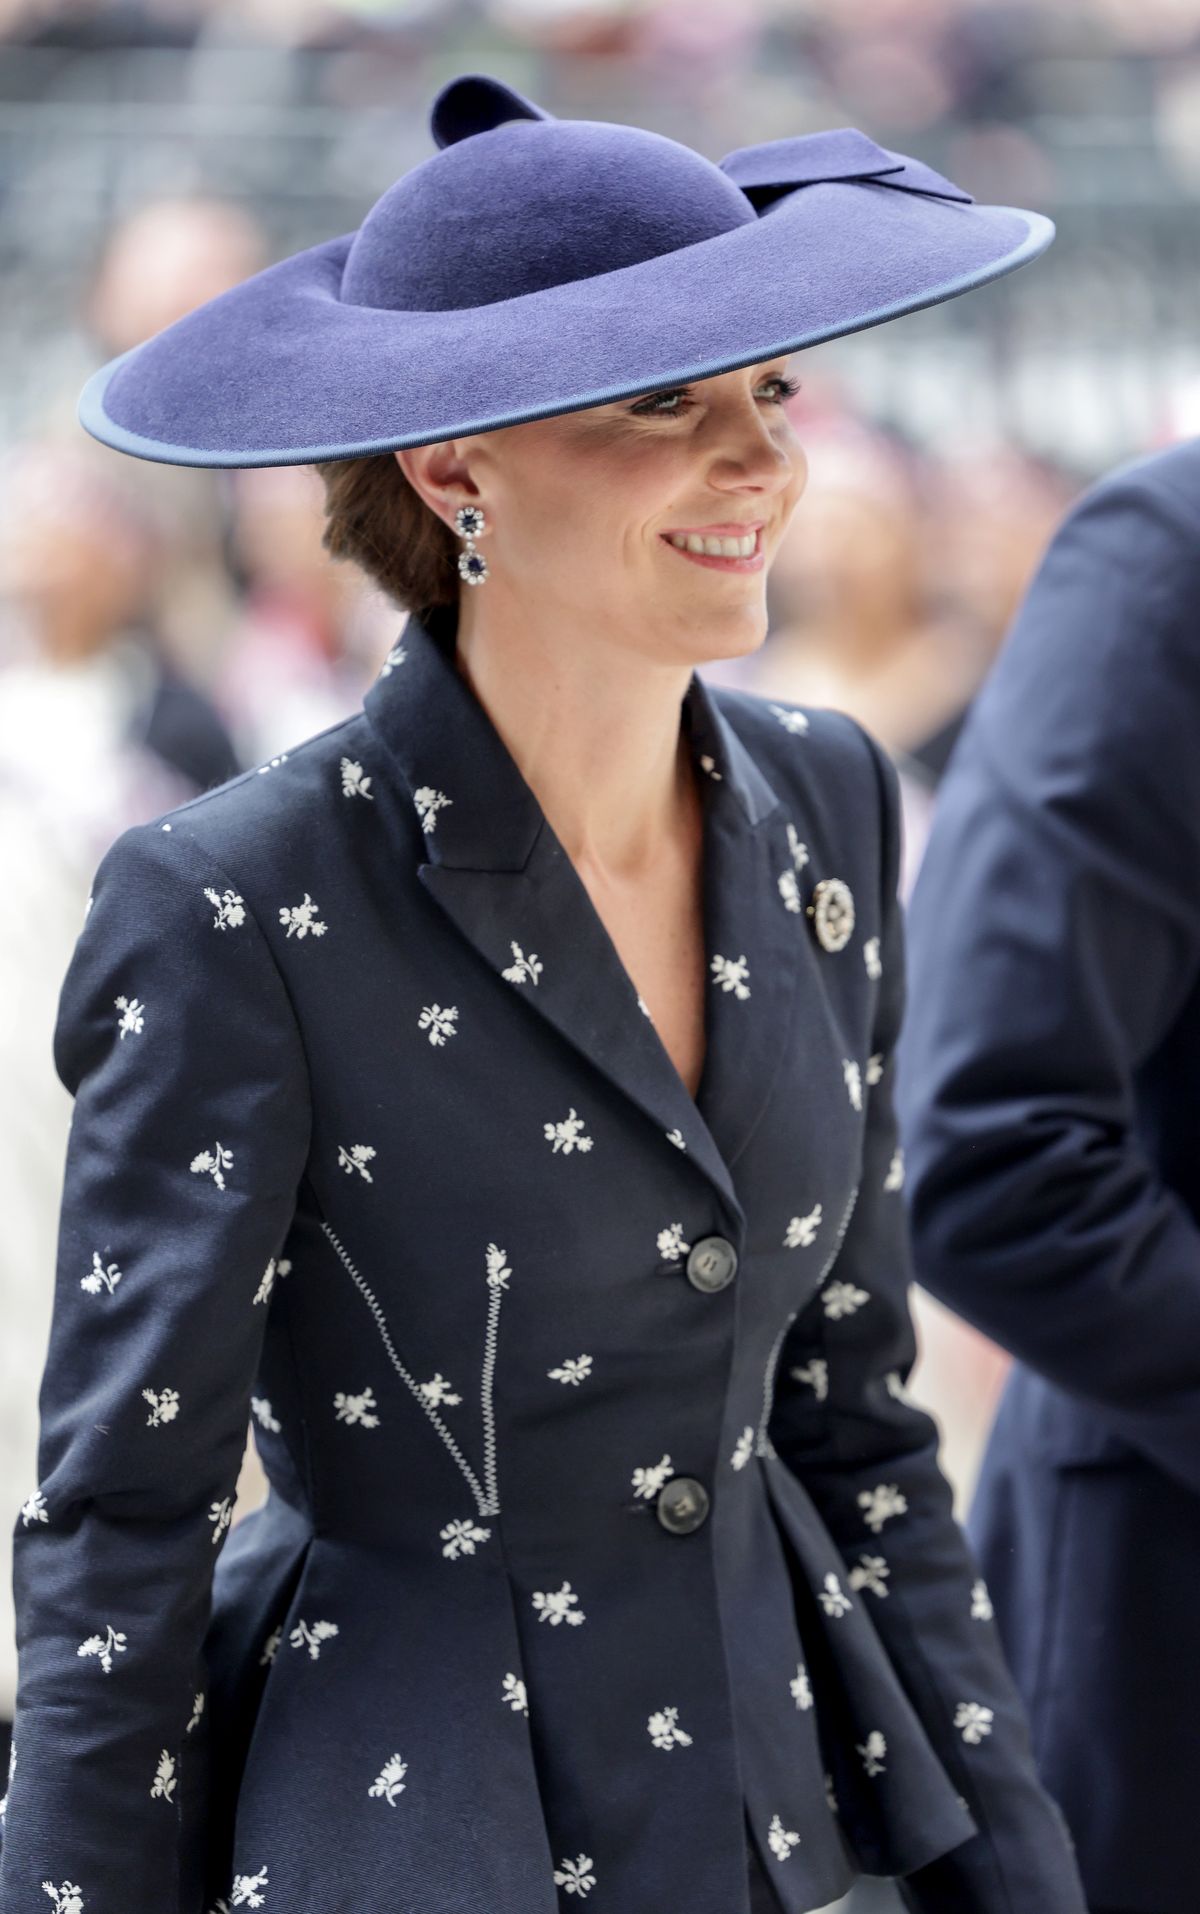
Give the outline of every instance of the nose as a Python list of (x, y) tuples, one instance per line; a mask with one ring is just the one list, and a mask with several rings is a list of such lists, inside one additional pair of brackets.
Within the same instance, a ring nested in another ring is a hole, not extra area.
[(775, 494), (787, 488), (796, 470), (795, 450), (779, 435), (777, 409), (764, 412), (762, 402), (751, 393), (732, 403), (728, 409), (714, 414), (710, 454), (712, 462), (711, 475), (714, 484), (724, 489), (761, 491)]

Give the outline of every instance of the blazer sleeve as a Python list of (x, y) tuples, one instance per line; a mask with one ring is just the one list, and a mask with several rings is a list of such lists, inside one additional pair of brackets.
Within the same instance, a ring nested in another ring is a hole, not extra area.
[(1056, 536), (950, 764), (910, 909), (914, 1000), (901, 1049), (901, 1112), (910, 1166), (910, 1213), (921, 1283), (1075, 1399), (1081, 1430), (1091, 1410), (1097, 1440), (1129, 1444), (1187, 1488), (1200, 1494), (1200, 1226), (1178, 1188), (1195, 1187), (1200, 1033), (1200, 686), (1196, 657), (1196, 606), (1200, 599), (1200, 511), (1140, 466), (1090, 493)]
[[(897, 772), (875, 742), (862, 733), (874, 760), (883, 806), (882, 967), (871, 1046), (881, 1072), (869, 1086), (860, 1185), (851, 1218), (821, 1290), (797, 1317), (782, 1348), (769, 1435), (779, 1457), (797, 1474), (847, 1563), (851, 1586), (862, 1586), (863, 1571), (883, 1576), (887, 1595), (870, 1601), (870, 1617), (937, 1754), (980, 1830), (947, 1855), (906, 1877), (901, 1889), (910, 1908), (931, 1914), (1082, 1914), (1084, 1901), (1064, 1820), (1036, 1778), (1023, 1709), (1007, 1670), (979, 1568), (952, 1511), (952, 1493), (938, 1463), (938, 1427), (908, 1399), (904, 1386), (917, 1354), (908, 1297), (911, 1271), (893, 1096), (894, 1051), (905, 998), (903, 926), (897, 890), (902, 842)], [(856, 1307), (841, 1308), (847, 1285), (863, 1294)]]
[(216, 1559), (229, 1528), (277, 1252), (290, 1225), (311, 1130), (307, 1072), (293, 1012), (268, 946), (236, 889), (194, 840), (180, 812), (175, 821), (127, 830), (103, 857), (59, 1001), (53, 1051), (59, 1077), (75, 1098), (66, 1157), (51, 1327), (39, 1398), (38, 1481), (14, 1521), (14, 1573), (19, 1679), (0, 1865), (0, 1909), (6, 1914), (51, 1904), (92, 1914), (158, 1914), (199, 1903), (201, 1883), (179, 1880), (180, 1793)]

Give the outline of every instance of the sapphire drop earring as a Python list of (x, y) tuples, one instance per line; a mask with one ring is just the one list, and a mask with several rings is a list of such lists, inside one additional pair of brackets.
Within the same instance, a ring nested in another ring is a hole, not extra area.
[(464, 540), (466, 549), (458, 555), (458, 570), (467, 583), (474, 586), (483, 582), (488, 576), (488, 565), (485, 557), (476, 550), (474, 538), (485, 530), (486, 522), (482, 508), (472, 505), (463, 505), (458, 508), (454, 521), (455, 529)]

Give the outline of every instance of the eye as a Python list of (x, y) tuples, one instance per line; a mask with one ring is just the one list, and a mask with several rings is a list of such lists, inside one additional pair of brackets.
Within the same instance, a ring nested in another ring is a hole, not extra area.
[[(629, 408), (635, 416), (680, 416), (690, 405), (689, 393), (692, 389), (685, 385), (646, 397)], [(802, 384), (784, 375), (772, 375), (762, 383), (775, 386), (780, 389), (777, 396), (771, 403), (784, 404), (799, 393)], [(663, 404), (667, 400), (681, 400), (682, 403), (668, 407)]]

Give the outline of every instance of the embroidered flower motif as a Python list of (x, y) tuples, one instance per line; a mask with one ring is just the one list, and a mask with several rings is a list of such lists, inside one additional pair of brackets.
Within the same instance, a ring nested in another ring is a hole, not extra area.
[(105, 1287), (110, 1295), (114, 1292), (116, 1284), (121, 1280), (122, 1273), (116, 1263), (111, 1263), (106, 1267), (102, 1264), (99, 1253), (94, 1251), (92, 1272), (80, 1279), (80, 1287), (90, 1294), (99, 1294)]
[(168, 1750), (163, 1749), (160, 1754), (154, 1779), (150, 1791), (151, 1798), (160, 1798), (171, 1799), (177, 1784), (176, 1764)]
[(860, 1492), (857, 1497), (857, 1503), (865, 1510), (864, 1521), (877, 1534), (888, 1519), (906, 1512), (908, 1505), (905, 1497), (895, 1484), (879, 1485), (872, 1490)]
[(666, 1261), (675, 1262), (690, 1249), (690, 1244), (684, 1240), (681, 1223), (673, 1223), (658, 1232), (656, 1241), (660, 1258)]
[(379, 1427), (380, 1417), (374, 1412), (378, 1407), (372, 1389), (369, 1385), (358, 1395), (340, 1391), (335, 1394), (334, 1402), (337, 1420), (371, 1429)]
[(369, 1797), (386, 1799), (389, 1805), (394, 1805), (397, 1794), (405, 1789), (403, 1777), (407, 1771), (407, 1764), (398, 1753), (393, 1753), (388, 1759), (377, 1777), (368, 1788)]
[(681, 1150), (686, 1150), (686, 1143), (681, 1131), (677, 1127), (665, 1133), (667, 1140)]
[(390, 675), (391, 671), (407, 658), (408, 654), (401, 644), (397, 644), (389, 652), (380, 670), (379, 676), (384, 677)]
[(211, 1540), (215, 1546), (232, 1522), (233, 1502), (231, 1497), (227, 1496), (217, 1501), (213, 1501), (210, 1507), (208, 1519), (214, 1523), (214, 1529)]
[(375, 801), (369, 787), (372, 781), (370, 776), (363, 776), (363, 764), (343, 756), (339, 765), (342, 781), (342, 791), (344, 796), (351, 797), (356, 795), (364, 797), (369, 801)]
[(994, 1616), (994, 1610), (985, 1581), (977, 1578), (972, 1587), (971, 1594), (971, 1618), (981, 1620), (991, 1620)]
[(975, 1702), (959, 1702), (954, 1718), (954, 1727), (959, 1729), (965, 1742), (978, 1746), (992, 1731), (994, 1710)]
[(36, 1521), (48, 1524), (49, 1518), (44, 1494), (38, 1487), (22, 1505), (20, 1512), (22, 1522), (25, 1527)]
[(279, 767), (283, 763), (287, 761), (289, 753), (283, 753), (270, 759), (268, 763), (258, 767), (258, 774), (263, 775), (268, 773), (270, 769)]
[(786, 824), (786, 832), (789, 850), (794, 870), (799, 873), (809, 862), (809, 854), (806, 844), (801, 841), (792, 823), (789, 820)]
[(562, 1887), (566, 1893), (585, 1897), (596, 1884), (596, 1877), (592, 1871), (593, 1865), (591, 1857), (581, 1853), (574, 1861), (564, 1858), (560, 1867), (554, 1870), (553, 1878), (556, 1885)]
[(146, 1387), (141, 1392), (143, 1399), (151, 1404), (151, 1413), (146, 1420), (148, 1426), (157, 1426), (174, 1420), (178, 1415), (180, 1400), (178, 1392), (171, 1388), (165, 1388), (158, 1392)]
[(795, 873), (790, 869), (785, 869), (779, 876), (777, 881), (779, 892), (786, 908), (793, 913), (799, 913), (802, 907), (799, 887)]
[(813, 1697), (810, 1680), (805, 1666), (801, 1663), (797, 1665), (797, 1672), (788, 1685), (798, 1710), (807, 1711), (813, 1706)]
[(842, 1067), (845, 1085), (852, 1107), (857, 1111), (861, 1111), (863, 1106), (860, 1068), (856, 1061), (844, 1059)]
[(864, 1744), (857, 1744), (857, 1751), (862, 1759), (866, 1774), (871, 1778), (885, 1772), (884, 1757), (887, 1751), (886, 1739), (880, 1730), (870, 1731)]
[(422, 785), (414, 793), (414, 800), (421, 822), (423, 830), (428, 834), (435, 829), (439, 811), (454, 802), (446, 794), (432, 787)]
[(269, 1399), (251, 1395), (250, 1403), (251, 1409), (261, 1427), (271, 1432), (277, 1433), (281, 1432), (281, 1424), (274, 1415)]
[(84, 1914), (84, 1899), (81, 1889), (68, 1881), (56, 1888), (50, 1881), (41, 1882), (43, 1890), (53, 1899), (55, 1914)]
[(198, 1725), (204, 1712), (206, 1700), (204, 1692), (198, 1690), (194, 1696), (192, 1714), (186, 1726), (185, 1733), (191, 1733)]
[(736, 1470), (742, 1470), (753, 1456), (755, 1430), (752, 1425), (746, 1425), (738, 1439), (731, 1457), (731, 1465)]
[(567, 1118), (556, 1123), (548, 1122), (543, 1125), (546, 1140), (552, 1141), (553, 1153), (571, 1154), (572, 1150), (589, 1151), (593, 1146), (593, 1139), (583, 1133), (583, 1119), (578, 1117), (575, 1108), (571, 1106)]
[(253, 1875), (235, 1875), (231, 1895), (232, 1907), (243, 1905), (253, 1908), (265, 1906), (265, 1895), (257, 1891), (268, 1884), (268, 1870), (265, 1866)]
[(529, 1713), (527, 1692), (525, 1682), (510, 1672), (504, 1675), (502, 1683), (502, 1698), (515, 1713), (520, 1713), (527, 1717)]
[(790, 1367), (789, 1373), (792, 1379), (811, 1386), (818, 1401), (826, 1401), (828, 1394), (828, 1364), (826, 1359), (814, 1357), (807, 1364)]
[(290, 1632), (289, 1639), (291, 1645), (296, 1648), (307, 1646), (310, 1658), (314, 1660), (319, 1659), (322, 1644), (337, 1636), (339, 1632), (338, 1625), (327, 1620), (318, 1620), (310, 1627), (305, 1620), (300, 1619)]
[(632, 1473), (632, 1485), (637, 1495), (648, 1500), (657, 1496), (673, 1472), (673, 1462), (669, 1454), (664, 1454), (657, 1464), (646, 1467), (636, 1467)]
[(230, 887), (219, 893), (212, 887), (205, 887), (203, 894), (216, 911), (212, 926), (223, 931), (229, 928), (239, 927), (246, 922), (246, 914), (243, 898)]
[(104, 1674), (111, 1672), (113, 1664), (112, 1654), (126, 1652), (127, 1638), (124, 1632), (114, 1630), (111, 1625), (106, 1625), (104, 1635), (96, 1634), (89, 1637), (77, 1648), (77, 1655), (81, 1657), (98, 1656)]
[(709, 754), (700, 753), (699, 762), (703, 770), (715, 781), (722, 781), (722, 775), (715, 767), (716, 760)]
[(812, 1245), (823, 1216), (822, 1204), (818, 1203), (806, 1216), (794, 1216), (788, 1221), (783, 1242), (785, 1247), (807, 1247)]
[(136, 998), (127, 998), (122, 994), (114, 1000), (115, 1006), (123, 1012), (118, 1024), (120, 1040), (128, 1033), (140, 1034), (144, 1026), (145, 1005)]
[(903, 1188), (905, 1177), (903, 1149), (897, 1146), (893, 1154), (883, 1186), (885, 1191), (890, 1192), (898, 1191)]
[(428, 1031), (429, 1043), (436, 1047), (443, 1046), (448, 1038), (456, 1033), (456, 1022), (459, 1014), (457, 1006), (442, 1007), (435, 1004), (422, 1008), (418, 1018), (418, 1028)]
[(865, 1589), (881, 1598), (886, 1598), (889, 1592), (886, 1583), (890, 1573), (890, 1568), (884, 1557), (864, 1554), (860, 1557), (858, 1565), (851, 1570), (848, 1577), (851, 1588), (857, 1592)]
[(880, 938), (876, 936), (865, 940), (863, 947), (863, 955), (865, 967), (869, 978), (873, 981), (877, 981), (882, 975), (882, 965), (880, 955)]
[(486, 1246), (485, 1256), (487, 1273), (486, 1280), (489, 1289), (507, 1289), (512, 1272), (506, 1263), (506, 1251), (491, 1242)]
[(677, 1726), (679, 1712), (677, 1707), (665, 1707), (649, 1716), (647, 1725), (649, 1734), (655, 1747), (668, 1752), (677, 1746), (692, 1746), (693, 1738)]
[(451, 1521), (438, 1532), (443, 1543), (442, 1553), (445, 1558), (455, 1560), (461, 1556), (474, 1555), (477, 1545), (489, 1539), (491, 1531), (476, 1524), (470, 1519), (459, 1518)]
[(578, 1597), (573, 1591), (570, 1582), (564, 1580), (558, 1591), (534, 1592), (531, 1597), (532, 1605), (538, 1614), (539, 1621), (549, 1621), (552, 1626), (558, 1626), (564, 1622), (571, 1626), (577, 1626), (585, 1620), (585, 1613), (577, 1607)]
[(884, 1071), (884, 1053), (872, 1053), (868, 1058), (865, 1075), (866, 1086), (873, 1089), (882, 1079)]
[(290, 1271), (292, 1266), (290, 1260), (270, 1258), (253, 1299), (253, 1304), (267, 1303), (272, 1292), (276, 1276), (285, 1277)]
[(191, 1173), (198, 1174), (204, 1173), (211, 1174), (217, 1187), (223, 1191), (226, 1186), (223, 1172), (232, 1167), (233, 1159), (232, 1151), (225, 1149), (218, 1140), (211, 1151), (205, 1150), (192, 1159), (190, 1166)]
[(578, 1357), (565, 1359), (561, 1365), (547, 1372), (549, 1378), (564, 1384), (577, 1386), (592, 1373), (593, 1359), (590, 1354), (583, 1354)]
[(784, 1829), (780, 1815), (775, 1813), (769, 1825), (767, 1840), (772, 1852), (778, 1860), (784, 1861), (789, 1858), (794, 1848), (800, 1844), (801, 1837), (798, 1832)]
[(748, 999), (751, 993), (747, 982), (748, 972), (747, 960), (744, 954), (735, 959), (714, 955), (711, 960), (712, 981), (727, 992), (733, 991), (739, 1000)]
[(786, 730), (793, 735), (802, 735), (809, 730), (809, 719), (803, 711), (796, 709), (790, 709), (777, 703), (770, 703), (769, 708)]
[(431, 1406), (435, 1408), (442, 1406), (458, 1406), (462, 1400), (461, 1395), (453, 1391), (449, 1382), (442, 1376), (441, 1372), (437, 1372), (431, 1379), (418, 1385), (422, 1397)]
[(535, 953), (531, 953), (526, 957), (519, 943), (510, 939), (510, 946), (515, 962), (502, 971), (503, 978), (514, 983), (521, 983), (527, 979), (536, 985), (544, 966)]
[(870, 1293), (847, 1281), (836, 1281), (829, 1283), (821, 1293), (824, 1312), (829, 1319), (837, 1321), (852, 1315), (870, 1299)]
[(264, 1643), (259, 1665), (273, 1663), (282, 1637), (282, 1627), (278, 1627), (269, 1634)]
[(316, 919), (315, 913), (319, 908), (306, 890), (302, 904), (292, 907), (281, 907), (279, 911), (279, 922), (287, 927), (287, 936), (289, 940), (294, 934), (299, 941), (311, 933), (315, 937), (324, 936), (327, 928), (325, 923)]
[(818, 1598), (826, 1614), (831, 1617), (840, 1617), (850, 1610), (853, 1605), (842, 1589), (837, 1574), (830, 1572), (825, 1575), (823, 1588), (819, 1593)]
[(338, 1148), (338, 1164), (349, 1174), (357, 1171), (367, 1183), (373, 1183), (373, 1177), (365, 1165), (378, 1154), (373, 1146), (362, 1144), (355, 1144), (347, 1151), (343, 1145)]

